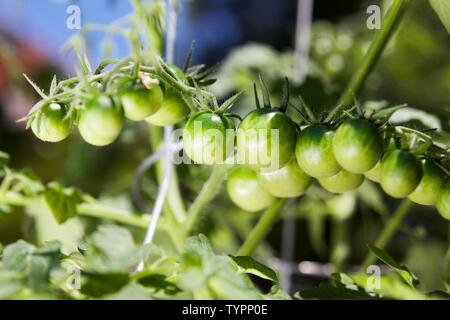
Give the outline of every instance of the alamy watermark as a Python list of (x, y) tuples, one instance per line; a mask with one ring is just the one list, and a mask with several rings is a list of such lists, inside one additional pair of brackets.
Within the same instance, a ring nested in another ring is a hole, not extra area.
[(67, 7), (66, 12), (69, 16), (66, 20), (66, 27), (70, 30), (77, 30), (81, 29), (81, 10), (79, 6), (77, 5), (71, 5)]
[(371, 5), (367, 7), (366, 13), (369, 14), (369, 15), (366, 21), (366, 25), (369, 30), (377, 29), (377, 30), (381, 28), (381, 10), (380, 6), (376, 5)]

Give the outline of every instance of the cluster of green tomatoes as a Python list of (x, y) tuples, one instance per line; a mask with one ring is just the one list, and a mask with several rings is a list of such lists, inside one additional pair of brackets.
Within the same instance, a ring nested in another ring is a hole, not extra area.
[[(75, 118), (68, 116), (69, 106), (61, 103), (49, 103), (43, 106), (30, 121), (32, 131), (39, 139), (49, 142), (59, 142), (66, 138), (70, 133), (75, 122), (80, 134), (87, 143), (97, 146), (104, 146), (113, 142), (119, 135), (123, 127), (125, 118), (135, 121), (140, 121), (144, 120), (153, 125), (162, 126), (174, 124), (186, 118), (191, 111), (179, 93), (167, 84), (140, 73), (140, 78), (131, 78), (121, 83), (117, 90), (117, 94), (113, 96), (99, 93), (93, 94), (82, 102), (83, 108), (78, 108)], [(187, 82), (182, 70), (171, 64), (170, 69), (181, 79)], [(73, 103), (80, 102), (75, 99)]]
[[(200, 95), (192, 101), (199, 101), (199, 111), (190, 116), (184, 128), (183, 139), (184, 151), (196, 163), (211, 165), (222, 165), (226, 159), (237, 157), (242, 162), (229, 176), (226, 188), (233, 202), (246, 211), (258, 211), (269, 207), (276, 199), (297, 197), (304, 193), (315, 178), (324, 189), (334, 193), (342, 193), (357, 189), (366, 178), (379, 183), (384, 191), (392, 197), (401, 198), (407, 197), (418, 204), (435, 205), (444, 218), (450, 219), (450, 180), (446, 169), (425, 153), (418, 155), (394, 143), (392, 137), (388, 137), (380, 124), (361, 115), (353, 117), (349, 112), (345, 112), (347, 119), (328, 117), (321, 121), (307, 121), (309, 125), (301, 127), (286, 115), (285, 111), (290, 105), (287, 78), (282, 103), (277, 109), (271, 106), (267, 88), (260, 78), (264, 105), (260, 105), (255, 84), (256, 108), (242, 119), (228, 111), (241, 93), (235, 95), (222, 104), (210, 108)], [(186, 118), (192, 108), (174, 87), (139, 72), (139, 76), (119, 83), (116, 94), (105, 95), (95, 94), (82, 102), (83, 108), (69, 108), (76, 111), (76, 117), (67, 116), (68, 108), (64, 103), (47, 103), (30, 120), (31, 127), (36, 136), (45, 141), (56, 142), (67, 138), (75, 122), (83, 139), (92, 145), (103, 146), (111, 143), (119, 136), (125, 117), (134, 121), (144, 120), (154, 125), (163, 126), (174, 124)], [(185, 73), (175, 66), (170, 65), (171, 72), (184, 83), (188, 83)], [(273, 129), (277, 132), (276, 149), (273, 149)], [(241, 120), (237, 130), (231, 117), (236, 117)], [(270, 155), (269, 162), (260, 161), (262, 154)], [(306, 116), (299, 110), (304, 120), (311, 112), (306, 109)], [(212, 129), (215, 135), (207, 135)], [(229, 136), (229, 131), (236, 132)], [(201, 130), (196, 129), (200, 123)]]
[[(435, 205), (444, 218), (450, 219), (450, 180), (443, 166), (439, 166), (435, 160), (416, 155), (406, 148), (396, 147), (395, 143), (389, 141), (376, 122), (362, 116), (348, 118), (344, 121), (312, 124), (301, 128), (286, 115), (287, 102), (283, 101), (279, 108), (272, 108), (266, 90), (263, 85), (264, 107), (260, 107), (255, 88), (257, 108), (243, 118), (236, 131), (235, 148), (225, 148), (221, 143), (215, 145), (216, 139), (205, 139), (206, 131), (212, 128), (221, 132), (223, 140), (234, 139), (225, 132), (234, 127), (233, 122), (220, 112), (214, 111), (202, 111), (192, 116), (186, 124), (183, 142), (185, 151), (195, 162), (205, 164), (218, 164), (204, 159), (222, 159), (236, 157), (244, 162), (228, 176), (227, 189), (230, 197), (235, 204), (246, 211), (257, 211), (267, 208), (278, 198), (290, 198), (299, 196), (305, 192), (315, 178), (322, 187), (332, 193), (342, 193), (357, 189), (366, 178), (379, 183), (384, 191), (389, 195), (396, 198), (408, 198), (416, 203), (424, 205)], [(262, 163), (260, 154), (271, 154), (271, 130), (278, 130), (278, 146), (275, 157), (268, 157), (273, 161)], [(194, 122), (200, 122), (204, 131), (195, 132)]]

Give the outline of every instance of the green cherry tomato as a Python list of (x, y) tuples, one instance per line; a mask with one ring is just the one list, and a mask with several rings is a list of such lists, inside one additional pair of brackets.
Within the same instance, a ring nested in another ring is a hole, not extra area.
[(100, 97), (87, 101), (85, 105), (85, 109), (81, 111), (81, 112), (78, 124), (79, 131), (84, 140), (89, 143), (96, 146), (103, 146), (112, 143), (118, 136), (123, 126), (124, 117), (122, 108), (115, 106), (112, 100), (107, 96), (98, 96)]
[(162, 104), (160, 108), (157, 112), (150, 116), (145, 119), (148, 123), (159, 126), (163, 126), (172, 125), (179, 122), (184, 119), (189, 115), (190, 111), (189, 107), (186, 104), (183, 99), (175, 90), (171, 88), (167, 88), (165, 91), (163, 100)]
[(231, 199), (237, 206), (246, 211), (253, 212), (262, 210), (267, 208), (277, 199), (263, 189), (258, 182), (257, 173), (249, 168), (244, 166), (241, 166), (234, 170), (229, 176), (227, 183), (227, 190)]
[(445, 219), (450, 220), (450, 179), (447, 178), (441, 185), (440, 188), (437, 198), (436, 206), (439, 212)]
[(59, 104), (55, 103), (50, 103), (42, 108), (41, 112), (33, 119), (31, 124), (31, 128), (34, 134), (40, 139), (44, 141), (51, 142), (58, 142), (64, 139), (69, 135), (71, 128), (71, 123), (70, 119), (66, 119), (66, 111), (65, 107)]
[(317, 179), (318, 181), (323, 188), (330, 192), (337, 193), (341, 193), (354, 190), (358, 188), (362, 184), (364, 180), (364, 175), (352, 173), (344, 169), (343, 169), (335, 175), (330, 177)]
[(156, 84), (152, 84), (152, 88), (148, 89), (144, 86), (140, 80), (129, 80), (124, 86), (119, 94), (120, 100), (123, 107), (125, 116), (130, 120), (139, 121), (143, 120), (158, 111), (162, 104), (163, 98), (163, 94), (160, 86)]
[(190, 117), (183, 131), (183, 143), (184, 149), (189, 157), (197, 163), (206, 164), (210, 165), (223, 163), (234, 150), (234, 124), (228, 117), (211, 112), (199, 112)]
[(299, 165), (308, 175), (317, 178), (324, 178), (332, 176), (338, 173), (342, 169), (335, 158), (332, 147), (332, 143), (335, 133), (331, 128), (321, 125), (313, 125), (306, 128), (299, 133), (296, 144), (296, 158)]
[(422, 177), (422, 167), (420, 161), (412, 154), (406, 151), (398, 150), (394, 150), (385, 155), (382, 160), (381, 167), (381, 181), (380, 179), (381, 186), (386, 193), (393, 197), (400, 198), (407, 197), (418, 185)]
[(262, 109), (257, 109), (249, 113), (240, 124), (237, 133), (237, 151), (239, 161), (244, 163), (256, 170), (272, 171), (282, 167), (292, 158), (295, 153), (295, 145), (297, 133), (297, 129), (294, 123), (291, 119), (278, 109), (274, 108), (266, 108)]
[(383, 150), (383, 140), (382, 136), (378, 130), (373, 124), (366, 120), (360, 119), (353, 119), (345, 122), (336, 130), (336, 134), (333, 140), (333, 150), (337, 161), (345, 170), (355, 173), (363, 173), (374, 167), (381, 157)]
[(376, 165), (371, 169), (368, 171), (364, 173), (365, 177), (375, 182), (377, 182), (379, 183), (381, 179), (381, 161), (378, 161)]
[(258, 180), (263, 189), (275, 197), (286, 198), (297, 197), (304, 193), (312, 182), (312, 178), (305, 173), (298, 165), (294, 156), (285, 166), (274, 171), (270, 172), (260, 172), (258, 175)]
[(418, 186), (415, 189), (408, 197), (411, 200), (419, 204), (426, 205), (432, 205), (436, 203), (438, 193), (441, 185), (445, 177), (444, 172), (431, 160), (422, 160), (422, 169), (423, 175)]

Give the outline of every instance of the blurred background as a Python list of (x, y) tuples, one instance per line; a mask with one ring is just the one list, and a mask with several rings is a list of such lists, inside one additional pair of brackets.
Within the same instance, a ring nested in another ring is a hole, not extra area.
[[(60, 144), (42, 143), (17, 120), (25, 115), (38, 98), (21, 74), (26, 73), (47, 91), (54, 73), (63, 79), (74, 75), (77, 62), (73, 52), (60, 49), (78, 30), (67, 29), (68, 6), (74, 4), (81, 8), (81, 24), (108, 24), (131, 12), (129, 1), (108, 0), (84, 1), (42, 0), (0, 0), (0, 149), (11, 155), (11, 168), (29, 167), (45, 182), (56, 180), (67, 186), (73, 185), (114, 206), (137, 210), (130, 196), (130, 185), (135, 168), (151, 152), (147, 125), (128, 123), (117, 142), (104, 148), (95, 148), (83, 142), (76, 131)], [(192, 40), (197, 40), (192, 63), (210, 66), (220, 62), (216, 82), (211, 89), (221, 99), (240, 89), (249, 90), (260, 72), (266, 80), (276, 105), (284, 74), (292, 78), (297, 12), (297, 0), (192, 0), (181, 2), (177, 32), (176, 63), (182, 65)], [(284, 261), (293, 267), (292, 292), (312, 286), (335, 269), (349, 269), (361, 263), (367, 252), (365, 243), (375, 240), (387, 216), (395, 210), (399, 202), (385, 195), (376, 184), (366, 181), (358, 191), (340, 196), (331, 195), (314, 185), (305, 197), (291, 202), (283, 214), (285, 218), (295, 222), (296, 232), (289, 231), (283, 243), (283, 221), (278, 222), (257, 255), (276, 264)], [(398, 31), (389, 44), (376, 68), (367, 80), (360, 100), (372, 106), (406, 103), (412, 108), (400, 114), (395, 121), (416, 123), (418, 127), (436, 127), (441, 130), (440, 141), (448, 145), (450, 94), (450, 43), (448, 34), (426, 1), (413, 1)], [(312, 14), (309, 71), (307, 78), (291, 82), (293, 96), (300, 94), (318, 111), (331, 107), (361, 60), (376, 32), (366, 28), (367, 8), (374, 1), (348, 0), (344, 1), (315, 1)], [(448, 279), (448, 222), (439, 215), (435, 208), (416, 205), (411, 209), (401, 230), (386, 249), (417, 273), (425, 290), (443, 289), (442, 279)], [(218, 250), (233, 252), (250, 229), (257, 215), (242, 212), (231, 203), (223, 190), (214, 205), (209, 206), (199, 230), (207, 234)], [(37, 242), (45, 238), (40, 233), (46, 224), (32, 213), (10, 208), (3, 210), (0, 206), (0, 242), (6, 244), (22, 238)], [(86, 33), (87, 52), (93, 67), (105, 56), (124, 58), (130, 53), (129, 43), (122, 38), (101, 32)], [(182, 194), (187, 203), (193, 200), (209, 173), (210, 168), (194, 165), (177, 167), (180, 178)], [(143, 182), (143, 190), (149, 202), (154, 201), (157, 191), (154, 174), (150, 170)], [(234, 109), (243, 116), (254, 107), (251, 93), (247, 94)], [(75, 237), (89, 232), (97, 222), (84, 218), (82, 222), (85, 228), (77, 227)], [(293, 246), (292, 251), (282, 253), (288, 244)], [(142, 231), (134, 230), (136, 237), (143, 237)]]

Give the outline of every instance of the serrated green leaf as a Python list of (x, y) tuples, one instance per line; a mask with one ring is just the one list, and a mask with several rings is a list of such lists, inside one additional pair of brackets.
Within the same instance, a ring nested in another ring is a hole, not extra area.
[(230, 254), (231, 259), (235, 262), (240, 272), (252, 274), (262, 278), (277, 282), (278, 280), (277, 276), (274, 270), (262, 264), (255, 260), (251, 257), (247, 256), (231, 256)]
[(201, 255), (214, 255), (214, 253), (209, 240), (205, 235), (201, 234), (197, 235), (199, 236), (193, 236), (188, 238), (185, 243), (185, 247), (184, 245), (186, 251), (193, 251)]
[(404, 280), (412, 287), (414, 287), (419, 283), (418, 279), (413, 273), (409, 271), (407, 267), (401, 265), (387, 253), (383, 250), (379, 248), (369, 244), (367, 244), (367, 245), (369, 249), (374, 255), (401, 275)]
[(444, 25), (448, 32), (449, 34), (450, 32), (450, 2), (447, 0), (430, 0), (430, 3), (432, 7), (439, 17), (441, 21)]
[(28, 196), (35, 196), (40, 194), (45, 191), (45, 188), (39, 179), (34, 173), (31, 169), (26, 168), (18, 172), (13, 173), (16, 181), (17, 181), (14, 187), (16, 191), (22, 191)]
[(47, 187), (45, 191), (45, 198), (46, 202), (50, 209), (54, 217), (59, 224), (63, 223), (77, 214), (77, 206), (81, 201), (81, 197), (79, 193), (76, 189), (72, 188), (62, 188), (59, 184), (55, 183), (50, 183)]
[(35, 247), (23, 240), (18, 240), (18, 241), (5, 247), (3, 251), (3, 267), (10, 270), (21, 271), (27, 267), (29, 258), (30, 258), (31, 254), (35, 249)]

